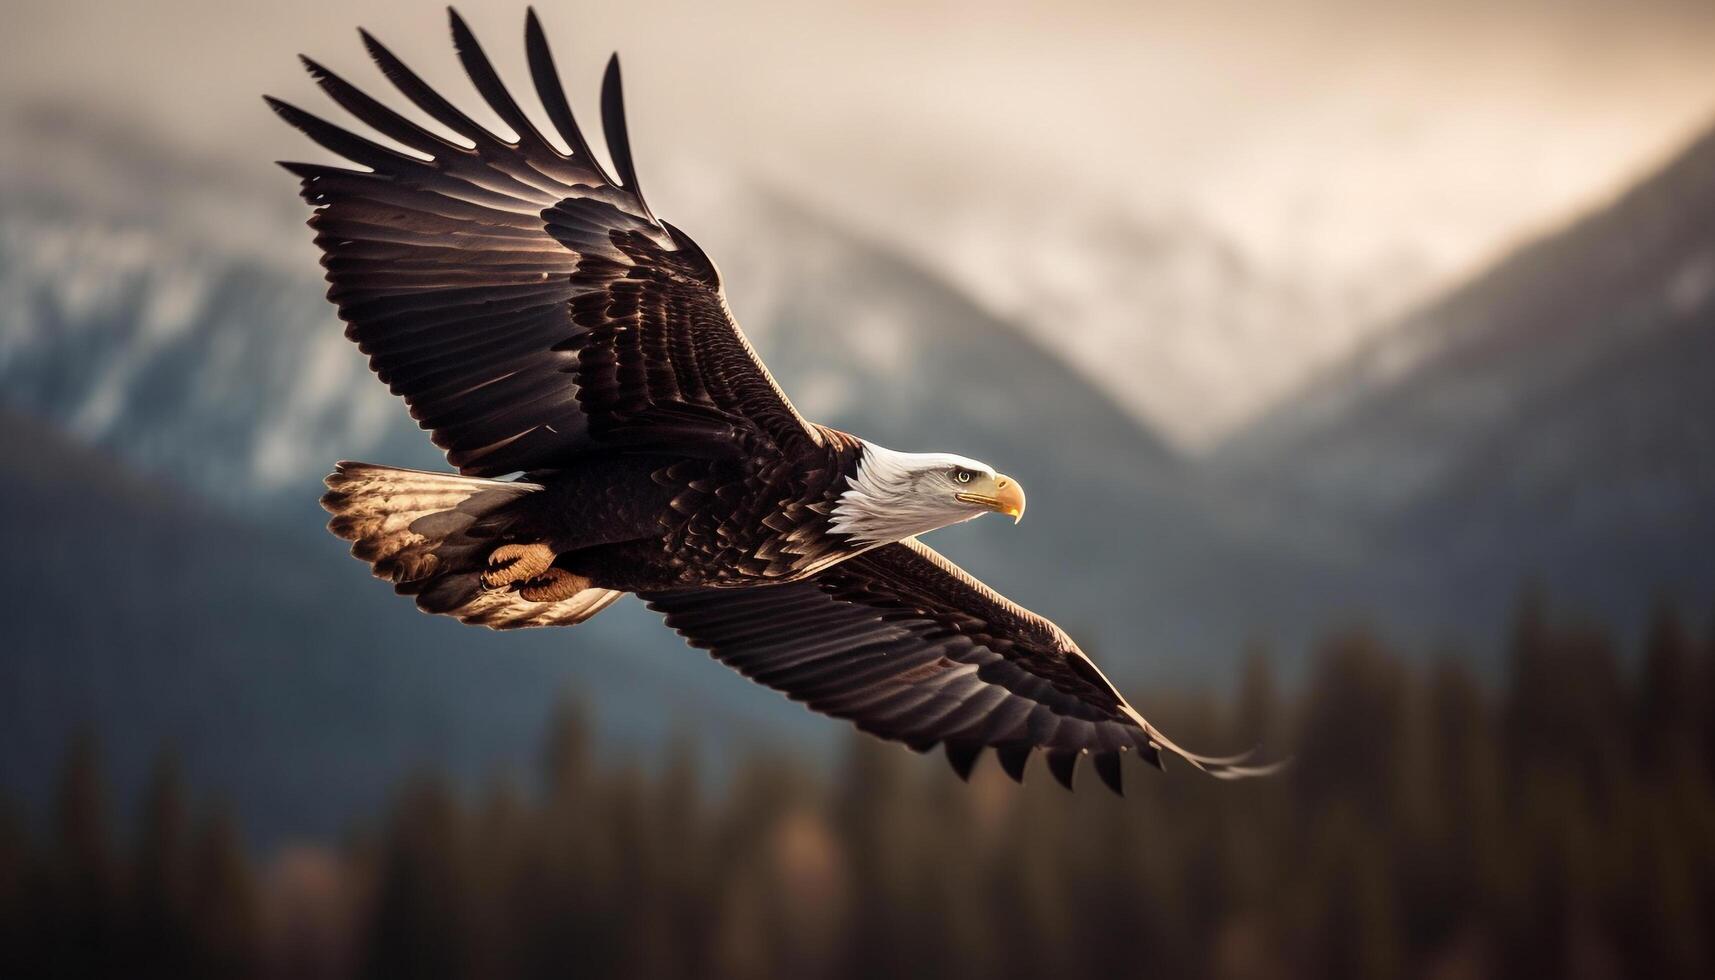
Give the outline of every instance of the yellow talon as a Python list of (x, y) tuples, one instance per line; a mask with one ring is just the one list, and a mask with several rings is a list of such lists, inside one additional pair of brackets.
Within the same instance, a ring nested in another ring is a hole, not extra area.
[(591, 587), (592, 583), (588, 578), (557, 568), (549, 567), (544, 574), (523, 584), (519, 591), (521, 597), (530, 602), (556, 602), (571, 598)]
[(489, 568), (481, 576), (481, 582), (486, 589), (498, 589), (540, 577), (551, 568), (556, 554), (546, 545), (538, 542), (529, 544), (508, 544), (495, 549), (488, 557)]

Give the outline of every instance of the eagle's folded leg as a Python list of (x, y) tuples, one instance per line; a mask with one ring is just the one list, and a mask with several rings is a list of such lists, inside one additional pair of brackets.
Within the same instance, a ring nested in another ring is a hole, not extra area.
[(589, 578), (549, 566), (543, 574), (523, 584), (518, 591), (523, 599), (533, 602), (556, 602), (571, 598), (593, 586)]
[(488, 557), (488, 569), (481, 574), (481, 584), (488, 589), (498, 589), (540, 577), (549, 570), (556, 555), (547, 545), (538, 542), (529, 544), (509, 544), (496, 548)]

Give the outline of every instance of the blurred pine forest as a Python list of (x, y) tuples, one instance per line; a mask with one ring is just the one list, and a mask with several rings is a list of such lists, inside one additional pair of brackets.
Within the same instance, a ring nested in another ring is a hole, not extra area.
[(1676, 611), (1663, 607), (1633, 657), (1601, 629), (1551, 614), (1538, 599), (1519, 603), (1502, 676), (1481, 680), (1451, 655), (1423, 667), (1363, 629), (1327, 641), (1300, 696), (1283, 697), (1260, 655), (1231, 701), (1142, 699), (1166, 730), (1193, 747), (1259, 743), (1297, 759), (1282, 777), (1229, 785), (1173, 765), (1165, 776), (1128, 765), (1128, 799), (1113, 799), (1087, 771), (1067, 796), (1035, 761), (1021, 789), (986, 763), (966, 787), (943, 764), (861, 736), (831, 776), (787, 755), (756, 759), (711, 792), (688, 742), (663, 765), (642, 768), (599, 759), (579, 711), (567, 708), (547, 736), (538, 786), (500, 784), (473, 799), (431, 773), (400, 789), (390, 810), (337, 846), (291, 848), (258, 859), (219, 805), (193, 799), (166, 752), (135, 820), (119, 827), (95, 743), (85, 738), (67, 751), (57, 813), (0, 809), (0, 975), (22, 977), (978, 976), (1347, 977), (1709, 977), (1715, 966), (1715, 636), (1696, 637)]

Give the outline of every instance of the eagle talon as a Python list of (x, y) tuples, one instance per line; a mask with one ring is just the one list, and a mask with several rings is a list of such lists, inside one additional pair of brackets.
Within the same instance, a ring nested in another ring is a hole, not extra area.
[(498, 589), (539, 578), (549, 571), (556, 556), (548, 546), (539, 542), (528, 544), (509, 544), (496, 548), (488, 557), (489, 569), (481, 574), (481, 584), (488, 589)]
[(590, 588), (593, 584), (589, 578), (550, 566), (542, 575), (521, 584), (519, 594), (523, 599), (533, 602), (556, 602), (570, 598)]

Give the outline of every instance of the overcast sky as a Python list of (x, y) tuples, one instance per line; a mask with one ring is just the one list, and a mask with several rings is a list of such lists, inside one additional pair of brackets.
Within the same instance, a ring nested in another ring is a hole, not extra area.
[[(591, 120), (602, 63), (610, 49), (623, 52), (634, 141), (653, 205), (710, 243), (743, 229), (700, 230), (695, 221), (734, 173), (757, 172), (923, 255), (965, 241), (1027, 239), (1059, 208), (1108, 207), (1131, 214), (1193, 214), (1271, 269), (1334, 285), (1404, 268), (1420, 293), (1475, 268), (1515, 241), (1601, 199), (1715, 120), (1715, 2), (1700, 0), (1376, 3), (1372, 0), (1311, 0), (1305, 4), (897, 2), (887, 3), (539, 3), (573, 98)], [(257, 97), (264, 90), (321, 110), (326, 106), (291, 57), (307, 51), (359, 83), (375, 83), (352, 28), (362, 23), (467, 107), (439, 4), (332, 0), (257, 5), (219, 0), (8, 3), (0, 41), (0, 108), (52, 102), (132, 119), (199, 153), (229, 155), (233, 168), (261, 172), (270, 158), (314, 156), (302, 140), (269, 117)], [(464, 3), (461, 7), (507, 77), (524, 80), (520, 3)], [(1004, 300), (1009, 270), (984, 283), (980, 259), (955, 270), (969, 289)]]

